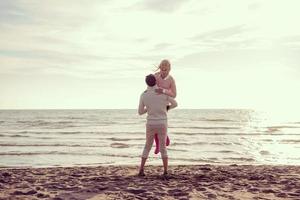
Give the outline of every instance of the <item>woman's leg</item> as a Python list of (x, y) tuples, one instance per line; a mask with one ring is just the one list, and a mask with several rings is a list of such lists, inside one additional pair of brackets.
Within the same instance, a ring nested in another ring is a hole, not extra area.
[(155, 137), (155, 149), (154, 153), (157, 154), (160, 152), (159, 143), (158, 135), (156, 132)]
[[(156, 146), (154, 153), (157, 154), (160, 152), (159, 141), (158, 135), (156, 132), (155, 137), (155, 148)], [(167, 134), (166, 139), (166, 146), (169, 146), (170, 144), (170, 140)]]
[(171, 145), (170, 144), (170, 140), (167, 134), (166, 145), (167, 146)]

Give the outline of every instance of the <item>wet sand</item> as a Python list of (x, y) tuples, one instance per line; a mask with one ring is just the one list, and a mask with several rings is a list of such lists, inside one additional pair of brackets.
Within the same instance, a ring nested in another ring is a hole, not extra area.
[(236, 199), (300, 199), (300, 166), (263, 166), (241, 165), (220, 166), (212, 165), (191, 165), (187, 166), (170, 166), (169, 170), (170, 175), (166, 177), (161, 176), (162, 166), (147, 166), (145, 169), (146, 177), (137, 177), (138, 166), (78, 167), (33, 168), (18, 168), (10, 169), (6, 168), (0, 169), (0, 199), (10, 199), (14, 200), (21, 199), (89, 199), (93, 200), (102, 199), (163, 199), (167, 200), (176, 199), (184, 200), (189, 199), (227, 199), (231, 200)]

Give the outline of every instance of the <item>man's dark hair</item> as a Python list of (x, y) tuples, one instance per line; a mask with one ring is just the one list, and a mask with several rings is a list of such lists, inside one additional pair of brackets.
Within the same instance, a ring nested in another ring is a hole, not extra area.
[(145, 81), (148, 86), (152, 87), (156, 85), (156, 79), (154, 75), (153, 74), (149, 74), (148, 76), (147, 74)]

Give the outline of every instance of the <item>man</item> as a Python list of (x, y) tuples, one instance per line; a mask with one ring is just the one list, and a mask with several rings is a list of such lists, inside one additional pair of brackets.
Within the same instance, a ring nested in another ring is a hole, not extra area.
[(168, 127), (167, 118), (167, 110), (177, 107), (177, 102), (172, 98), (164, 94), (157, 94), (154, 90), (158, 88), (156, 84), (156, 80), (155, 75), (151, 74), (146, 77), (145, 81), (148, 86), (147, 90), (141, 95), (139, 104), (138, 113), (141, 115), (147, 113), (146, 134), (146, 141), (144, 149), (142, 155), (141, 159), (141, 163), (139, 172), (139, 176), (145, 176), (144, 171), (144, 167), (150, 151), (152, 147), (154, 139), (154, 135), (157, 133), (158, 135), (161, 155), (163, 163), (164, 171), (163, 175), (167, 175), (168, 165), (168, 157), (166, 147), (167, 125)]

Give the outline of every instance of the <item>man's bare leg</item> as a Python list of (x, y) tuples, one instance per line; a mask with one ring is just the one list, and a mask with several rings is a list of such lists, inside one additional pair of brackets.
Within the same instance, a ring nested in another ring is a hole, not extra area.
[(145, 176), (144, 172), (144, 168), (147, 158), (142, 157), (141, 160), (140, 168), (139, 172), (139, 176)]
[(164, 157), (162, 158), (164, 170), (164, 175), (167, 175), (168, 173), (168, 157)]

